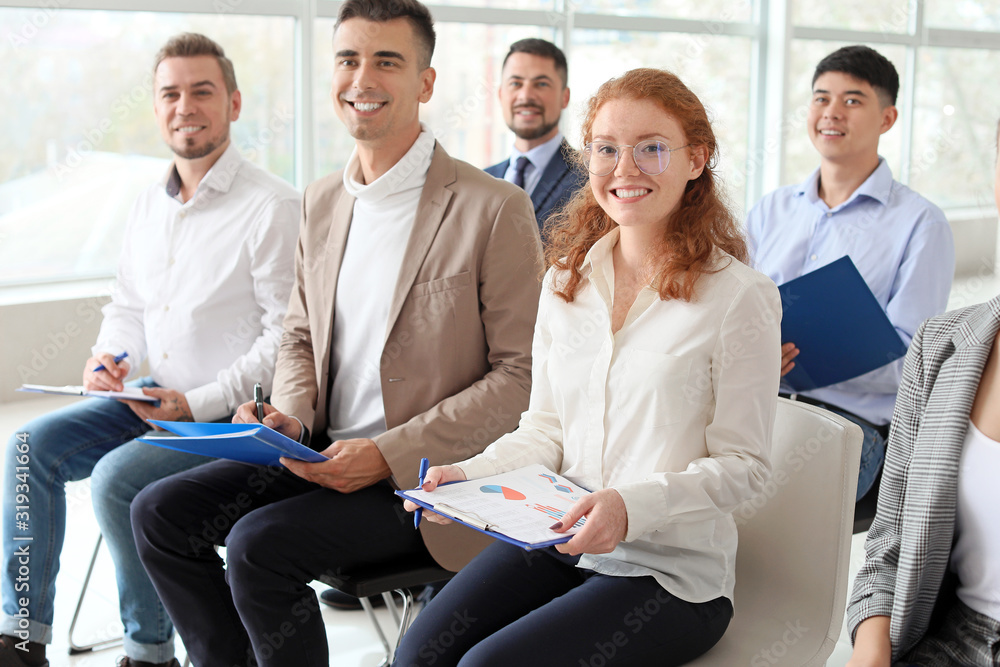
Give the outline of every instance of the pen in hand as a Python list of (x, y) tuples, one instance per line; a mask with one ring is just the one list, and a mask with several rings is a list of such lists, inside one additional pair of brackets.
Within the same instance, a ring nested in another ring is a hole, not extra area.
[[(114, 357), (114, 361), (116, 364), (128, 357), (128, 351), (124, 351), (118, 355)], [(91, 370), (95, 373), (106, 370), (106, 367), (102, 364), (100, 364)]]
[(264, 402), (262, 386), (260, 382), (256, 382), (254, 386), (253, 391), (256, 408), (257, 418), (260, 423), (263, 423), (264, 411)]
[[(418, 474), (418, 486), (422, 486), (425, 476), (429, 466), (429, 460), (425, 457), (421, 459)], [(422, 508), (418, 507), (414, 513), (414, 527), (418, 529), (422, 516)]]

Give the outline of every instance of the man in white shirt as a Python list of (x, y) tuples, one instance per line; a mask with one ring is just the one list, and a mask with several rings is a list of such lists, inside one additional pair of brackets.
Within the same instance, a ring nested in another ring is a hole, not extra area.
[[(220, 46), (205, 36), (187, 33), (174, 37), (158, 52), (154, 67), (154, 110), (162, 136), (175, 155), (166, 178), (140, 195), (130, 212), (111, 303), (106, 306), (100, 334), (82, 374), (85, 387), (95, 390), (122, 390), (124, 381), (146, 358), (152, 373), (136, 383), (160, 403), (87, 399), (28, 423), (10, 439), (5, 487), (2, 643), (0, 665), (48, 665), (43, 652), (52, 635), (54, 585), (65, 528), (65, 482), (93, 476), (92, 492), (98, 520), (116, 566), (126, 653), (121, 666), (174, 665), (172, 625), (137, 557), (129, 516), (130, 501), (146, 484), (209, 459), (145, 445), (133, 439), (151, 430), (147, 419), (194, 421), (228, 420), (239, 405), (250, 398), (256, 381), (269, 393), (292, 279), (300, 196), (290, 185), (243, 160), (229, 136), (230, 123), (238, 118), (242, 106), (233, 67)], [(16, 465), (28, 466), (28, 476), (23, 482), (12, 475)], [(26, 517), (15, 513), (15, 505), (27, 505)]]
[(501, 83), (498, 95), (506, 123), (515, 136), (511, 157), (484, 170), (490, 174), (522, 187), (531, 197), (539, 230), (542, 231), (550, 215), (561, 207), (586, 180), (585, 173), (576, 166), (575, 152), (564, 139), (559, 129), (561, 111), (567, 107), (570, 97), (567, 62), (563, 51), (549, 41), (528, 37), (512, 44), (502, 64)]
[[(349, 0), (341, 5), (334, 35), (333, 101), (337, 114), (357, 143), (345, 169), (316, 181), (306, 189), (293, 288), (276, 369), (272, 406), (263, 406), (265, 424), (322, 452), (330, 460), (309, 464), (282, 458), (283, 468), (216, 461), (151, 484), (136, 497), (131, 513), (139, 553), (195, 664), (318, 667), (331, 665), (323, 620), (311, 581), (324, 573), (389, 562), (435, 563), (456, 572), (490, 540), (461, 526), (443, 527), (424, 522), (417, 531), (393, 489), (416, 487), (421, 456), (435, 464), (466, 459), (515, 426), (529, 399), (531, 340), (540, 289), (541, 247), (528, 196), (521, 190), (449, 156), (419, 119), (419, 105), (431, 99), (436, 73), (430, 65), (435, 39), (431, 13), (416, 0)], [(258, 422), (253, 403), (240, 407), (234, 422)], [(225, 567), (212, 546), (226, 544)]]

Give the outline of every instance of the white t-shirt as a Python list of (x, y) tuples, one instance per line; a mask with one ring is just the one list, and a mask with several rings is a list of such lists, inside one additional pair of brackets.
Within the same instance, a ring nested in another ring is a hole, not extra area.
[(952, 550), (951, 568), (959, 577), (958, 597), (969, 608), (1000, 621), (1000, 523), (997, 519), (997, 509), (1000, 505), (1000, 487), (997, 483), (997, 473), (1000, 469), (1000, 444), (980, 432), (970, 420), (959, 468), (956, 526), (957, 539)]

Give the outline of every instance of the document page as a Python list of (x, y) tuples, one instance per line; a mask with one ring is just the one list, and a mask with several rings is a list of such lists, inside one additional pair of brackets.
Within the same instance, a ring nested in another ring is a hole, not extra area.
[(404, 496), (419, 501), (433, 511), (463, 521), (488, 532), (500, 533), (516, 541), (533, 545), (567, 538), (584, 526), (585, 518), (579, 521), (565, 533), (557, 533), (548, 527), (561, 520), (567, 511), (588, 491), (550, 471), (539, 463), (524, 468), (494, 476), (444, 485), (429, 493), (418, 489), (398, 493)]

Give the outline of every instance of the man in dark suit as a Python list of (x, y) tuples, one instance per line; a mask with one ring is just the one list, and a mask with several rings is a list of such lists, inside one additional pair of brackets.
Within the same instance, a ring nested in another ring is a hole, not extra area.
[(570, 95), (567, 80), (567, 63), (564, 53), (551, 42), (528, 37), (513, 43), (503, 62), (499, 98), (507, 125), (515, 135), (514, 147), (510, 158), (485, 169), (492, 175), (523, 187), (531, 198), (538, 226), (542, 230), (549, 216), (566, 202), (585, 181), (585, 173), (575, 166), (575, 152), (564, 139), (559, 129), (560, 112), (568, 106)]

